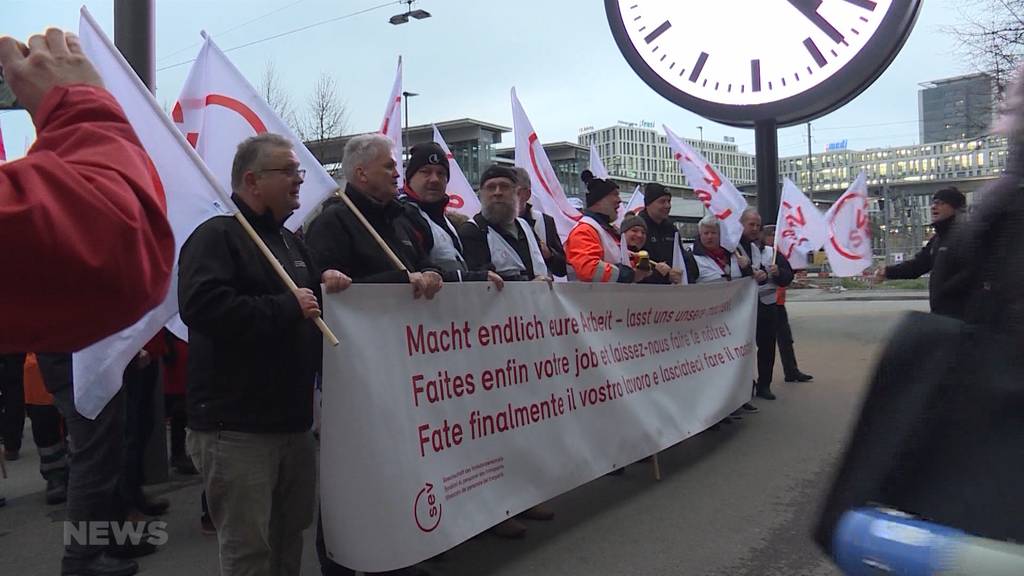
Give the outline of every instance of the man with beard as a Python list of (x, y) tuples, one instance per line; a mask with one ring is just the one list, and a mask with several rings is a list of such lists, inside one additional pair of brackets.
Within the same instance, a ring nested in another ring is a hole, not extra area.
[(477, 271), (493, 271), (507, 281), (543, 280), (548, 278), (548, 272), (541, 249), (541, 242), (530, 225), (519, 216), (519, 199), (516, 192), (516, 176), (514, 170), (496, 165), (486, 169), (482, 176), (479, 191), (482, 211), (459, 228), (459, 234), (465, 249), (465, 258), (470, 269)]
[(554, 219), (549, 215), (545, 214), (531, 205), (532, 192), (529, 174), (523, 167), (514, 168), (516, 183), (516, 190), (519, 201), (520, 211), (519, 216), (533, 228), (540, 240), (540, 248), (549, 272), (553, 276), (566, 277), (567, 271), (565, 253)]

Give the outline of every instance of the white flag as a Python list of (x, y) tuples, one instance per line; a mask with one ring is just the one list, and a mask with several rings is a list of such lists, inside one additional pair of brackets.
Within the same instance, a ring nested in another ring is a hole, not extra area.
[(399, 175), (397, 186), (399, 193), (404, 189), (403, 148), (401, 123), (402, 89), (402, 59), (399, 55), (396, 75), (379, 132), (390, 140), (392, 144), (392, 156), (395, 161)]
[(680, 270), (682, 273), (681, 285), (685, 285), (689, 283), (688, 276), (688, 272), (686, 267), (681, 245), (679, 233), (676, 231), (673, 241), (673, 259), (671, 267), (676, 270)]
[(238, 144), (249, 137), (266, 132), (278, 134), (292, 142), (301, 169), (306, 170), (305, 180), (300, 189), (300, 206), (284, 224), (293, 231), (301, 227), (305, 220), (338, 186), (335, 181), (306, 147), (303, 142), (273, 110), (208, 36), (192, 66), (172, 113), (173, 119), (225, 190), (231, 190), (231, 169)]
[(591, 143), (590, 147), (589, 166), (590, 171), (598, 178), (607, 180), (609, 178), (609, 174), (606, 168), (597, 152), (595, 145)]
[(858, 275), (872, 263), (872, 248), (867, 201), (867, 190), (865, 174), (861, 172), (850, 187), (835, 203), (825, 215), (828, 233), (825, 249), (834, 274), (840, 277), (850, 277)]
[(742, 227), (740, 220), (742, 213), (747, 207), (746, 201), (729, 179), (717, 171), (695, 150), (683, 141), (667, 127), (663, 126), (675, 159), (680, 169), (706, 208), (720, 220), (720, 244), (729, 251), (735, 250), (742, 234)]
[(777, 220), (774, 245), (778, 251), (789, 263), (794, 270), (805, 269), (808, 263), (808, 254), (820, 248), (825, 243), (828, 233), (824, 216), (794, 183), (785, 177)]
[(531, 181), (532, 198), (536, 207), (554, 219), (560, 237), (564, 242), (569, 233), (582, 216), (568, 201), (540, 141), (519, 101), (514, 87), (511, 92), (515, 140), (515, 165), (524, 169), (529, 173)]
[(433, 139), (443, 150), (447, 156), (449, 163), (449, 170), (450, 176), (446, 191), (449, 197), (449, 202), (447, 210), (459, 213), (471, 218), (481, 211), (480, 202), (470, 183), (461, 169), (436, 126), (433, 126)]
[(644, 201), (644, 195), (639, 183), (635, 188), (628, 202), (619, 206), (616, 219), (614, 223), (616, 227), (620, 226), (622, 221), (627, 214), (638, 214), (645, 208)]
[[(225, 198), (216, 180), (190, 145), (178, 131), (153, 97), (85, 8), (82, 8), (79, 34), (84, 52), (99, 72), (108, 91), (116, 98), (152, 161), (154, 181), (166, 196), (168, 218), (174, 234), (176, 249), (175, 261), (182, 245), (196, 226), (213, 216), (226, 213), (231, 206), (230, 200)], [(132, 358), (178, 312), (177, 289), (177, 265), (171, 275), (171, 283), (165, 300), (133, 325), (74, 354), (73, 373), (76, 409), (87, 418), (94, 419), (121, 387), (124, 370)]]

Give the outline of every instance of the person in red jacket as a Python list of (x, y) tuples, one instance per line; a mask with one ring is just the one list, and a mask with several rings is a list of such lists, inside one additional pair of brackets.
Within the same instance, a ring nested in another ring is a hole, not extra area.
[(77, 36), (50, 28), (42, 35), (33, 35), (25, 45), (7, 36), (0, 36), (0, 67), (18, 103), (33, 117), (38, 139), (25, 157), (0, 166), (0, 269), (13, 276), (0, 286), (0, 352), (47, 351), (69, 353), (129, 326), (165, 298), (174, 259), (174, 238), (166, 216), (165, 201), (155, 182), (155, 171), (125, 115), (83, 53)]
[(639, 282), (651, 272), (630, 268), (629, 251), (621, 244), (620, 235), (611, 222), (617, 217), (617, 209), (621, 202), (618, 187), (613, 181), (596, 178), (589, 170), (584, 170), (581, 177), (587, 187), (586, 201), (587, 207), (578, 223), (571, 231), (565, 242), (566, 261), (575, 271), (577, 279), (584, 282), (607, 282), (628, 283)]

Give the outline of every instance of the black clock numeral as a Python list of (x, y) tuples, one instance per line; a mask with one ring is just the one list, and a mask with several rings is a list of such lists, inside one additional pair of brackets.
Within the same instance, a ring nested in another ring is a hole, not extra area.
[(703, 68), (707, 61), (710, 54), (702, 51), (695, 65), (688, 78), (690, 82), (696, 82), (699, 78)]
[(827, 63), (826, 59), (814, 41), (808, 37), (802, 42), (820, 68), (824, 67)]
[(823, 0), (789, 0), (789, 2), (807, 18), (827, 35), (836, 43), (841, 43), (845, 37), (830, 23), (817, 12)]
[(760, 61), (759, 59), (753, 59), (751, 62), (751, 74), (752, 92), (761, 92), (761, 84)]
[(843, 0), (849, 3), (859, 7), (870, 11), (874, 11), (878, 3), (874, 0)]
[(650, 44), (671, 27), (671, 22), (667, 20), (660, 25), (647, 35), (644, 39), (646, 44)]

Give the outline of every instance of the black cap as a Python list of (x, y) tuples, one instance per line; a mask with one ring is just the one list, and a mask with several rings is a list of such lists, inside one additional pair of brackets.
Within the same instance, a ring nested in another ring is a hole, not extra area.
[(432, 142), (415, 145), (411, 151), (406, 167), (405, 180), (409, 181), (418, 170), (427, 165), (437, 165), (443, 167), (447, 178), (450, 178), (450, 173), (449, 162), (446, 154), (439, 144)]
[(587, 187), (586, 202), (587, 207), (592, 206), (605, 197), (618, 190), (618, 186), (613, 182), (595, 177), (590, 170), (584, 170), (581, 174), (581, 178)]
[(517, 182), (516, 173), (513, 169), (503, 166), (494, 164), (488, 167), (481, 176), (480, 183), (480, 188), (483, 188), (486, 182), (491, 179), (498, 178), (508, 178), (514, 186)]
[(644, 190), (644, 205), (648, 206), (661, 197), (666, 196), (672, 196), (666, 187), (658, 183), (653, 182), (645, 185)]
[(933, 200), (942, 201), (956, 209), (962, 209), (966, 204), (966, 196), (955, 187), (949, 187), (938, 190), (933, 196)]

